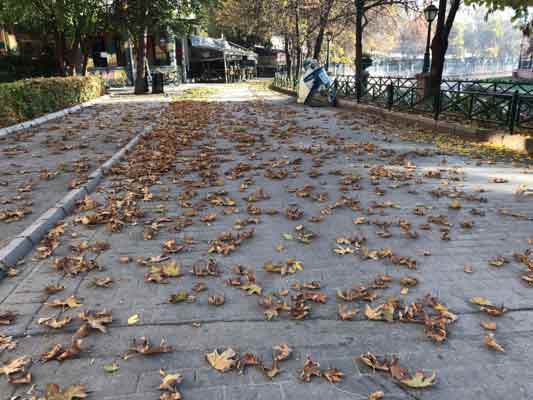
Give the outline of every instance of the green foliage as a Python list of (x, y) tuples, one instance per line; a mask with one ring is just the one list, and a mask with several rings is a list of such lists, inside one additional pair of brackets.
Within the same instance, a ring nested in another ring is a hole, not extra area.
[(502, 10), (508, 7), (513, 9), (515, 13), (514, 19), (525, 18), (528, 16), (528, 5), (530, 2), (523, 0), (465, 0), (465, 4), (470, 5), (477, 5), (484, 6), (489, 9), (489, 12), (493, 12), (498, 10)]
[(100, 77), (91, 76), (89, 77), (47, 78), (38, 78), (0, 84), (0, 97), (2, 101), (0, 108), (0, 126), (7, 126), (66, 108), (95, 98), (104, 94), (105, 87), (104, 82)]
[(10, 82), (18, 80), (36, 77), (49, 77), (57, 74), (57, 66), (54, 59), (50, 56), (44, 55), (38, 58), (27, 56), (13, 54), (9, 54), (0, 57), (0, 82)]
[(163, 29), (168, 29), (177, 34), (188, 32), (195, 23), (201, 22), (205, 15), (205, 9), (211, 5), (214, 0), (190, 0), (185, 2), (180, 0), (115, 0), (116, 22), (120, 21), (124, 29), (130, 33), (131, 37), (136, 38), (147, 31), (154, 32)]

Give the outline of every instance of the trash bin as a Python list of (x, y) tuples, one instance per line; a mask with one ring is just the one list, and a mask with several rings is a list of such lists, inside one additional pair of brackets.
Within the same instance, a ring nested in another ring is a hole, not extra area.
[(154, 72), (152, 76), (152, 93), (164, 93), (164, 74), (161, 72)]

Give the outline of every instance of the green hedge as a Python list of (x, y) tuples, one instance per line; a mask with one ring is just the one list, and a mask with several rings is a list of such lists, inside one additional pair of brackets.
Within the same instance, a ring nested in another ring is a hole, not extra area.
[(101, 78), (96, 76), (87, 77), (47, 78), (38, 78), (0, 84), (0, 127), (11, 125), (34, 118), (88, 101), (104, 94), (105, 84)]

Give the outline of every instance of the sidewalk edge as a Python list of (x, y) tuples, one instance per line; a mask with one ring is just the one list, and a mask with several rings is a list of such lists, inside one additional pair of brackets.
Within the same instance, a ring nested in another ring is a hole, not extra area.
[(170, 98), (159, 112), (155, 115), (154, 122), (147, 126), (139, 133), (132, 138), (128, 143), (115, 153), (103, 164), (91, 173), (88, 182), (78, 188), (71, 190), (64, 196), (52, 207), (39, 216), (37, 220), (26, 228), (25, 230), (10, 241), (7, 245), (0, 249), (0, 283), (6, 275), (5, 270), (10, 267), (13, 267), (35, 247), (56, 224), (67, 216), (74, 210), (76, 203), (86, 195), (94, 191), (96, 188), (105, 177), (105, 173), (116, 164), (122, 160), (127, 154), (131, 152), (140, 140), (151, 132), (157, 124), (156, 122), (166, 109), (171, 102)]

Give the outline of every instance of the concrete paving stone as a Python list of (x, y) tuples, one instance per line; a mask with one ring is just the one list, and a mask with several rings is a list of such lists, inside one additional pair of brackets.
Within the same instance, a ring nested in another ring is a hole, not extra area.
[[(180, 389), (185, 399), (366, 399), (369, 393), (382, 389), (386, 399), (476, 399), (527, 398), (531, 391), (531, 290), (519, 278), (527, 269), (513, 261), (500, 269), (488, 266), (487, 260), (498, 255), (509, 257), (530, 247), (531, 221), (499, 215), (499, 207), (531, 214), (530, 204), (513, 196), (517, 185), (532, 182), (526, 167), (480, 163), (463, 156), (447, 155), (429, 145), (401, 141), (397, 136), (369, 131), (399, 128), (370, 123), (356, 113), (345, 119), (342, 110), (296, 107), (285, 97), (239, 85), (226, 88), (215, 98), (224, 122), (215, 119), (206, 125), (211, 136), (176, 154), (177, 163), (148, 190), (155, 195), (169, 195), (168, 200), (138, 201), (146, 217), (114, 234), (104, 226), (86, 227), (74, 222), (75, 216), (66, 217), (67, 229), (52, 257), (42, 262), (29, 253), (17, 276), (0, 284), (0, 310), (15, 308), (22, 315), (15, 325), (0, 328), (0, 334), (13, 333), (19, 341), (17, 350), (4, 358), (29, 353), (35, 358), (58, 342), (67, 345), (81, 323), (76, 317), (79, 311), (110, 309), (114, 317), (106, 333), (94, 333), (85, 338), (80, 358), (31, 367), (39, 387), (54, 381), (66, 385), (83, 381), (91, 392), (90, 397), (107, 400), (159, 398), (159, 369), (184, 375)], [(374, 307), (395, 295), (408, 304), (430, 293), (457, 314), (458, 320), (449, 326), (448, 340), (438, 345), (425, 336), (423, 325), (369, 321), (364, 316), (365, 301), (348, 304), (360, 310), (354, 321), (338, 320), (336, 289), (371, 283), (379, 274), (390, 274), (394, 279), (387, 290), (376, 290), (380, 297), (370, 304)], [(242, 290), (225, 285), (237, 263), (252, 268), (264, 293), (273, 293), (299, 282), (320, 281), (328, 303), (313, 305), (309, 319), (296, 322), (284, 314), (272, 321), (265, 321), (258, 296), (247, 296)], [(187, 211), (176, 198), (185, 190), (179, 179), (199, 180), (196, 170), (179, 177), (177, 173), (202, 151), (215, 151), (220, 160), (216, 169), (225, 179), (224, 186), (198, 189), (193, 202), (200, 202), (209, 193), (226, 189), (241, 212), (224, 216), (223, 209), (206, 203), (199, 215), (217, 212), (219, 218), (208, 225), (195, 216), (193, 225), (174, 232), (178, 216)], [(269, 363), (273, 346), (285, 342), (294, 350), (290, 358), (280, 364), (282, 373), (271, 382), (258, 370), (249, 368), (243, 376), (234, 371), (222, 374), (207, 366), (205, 353), (230, 347), (241, 353), (250, 351)], [(272, 196), (253, 205), (281, 210), (280, 216), (262, 215), (252, 238), (227, 256), (208, 253), (209, 243), (223, 232), (234, 231), (235, 220), (248, 218), (246, 196), (261, 187)], [(184, 275), (159, 285), (145, 282), (147, 267), (118, 261), (121, 256), (146, 257), (161, 255), (163, 241), (174, 239), (180, 242), (191, 236), (197, 243), (170, 258), (181, 264)], [(400, 386), (387, 374), (374, 372), (356, 360), (364, 352), (397, 357), (409, 371), (437, 372), (436, 386), (425, 390), (410, 390)], [(54, 258), (74, 254), (70, 247), (84, 241), (107, 241), (111, 247), (96, 258), (103, 269), (72, 278), (63, 276), (52, 269)], [(358, 255), (336, 255), (333, 250), (337, 236), (365, 235), (369, 249), (391, 248), (394, 254), (416, 258), (417, 270), (392, 264), (389, 260), (364, 260)], [(38, 319), (57, 312), (39, 303), (46, 284), (64, 284), (65, 290), (47, 298), (47, 302), (74, 294), (84, 302), (82, 307), (61, 313), (75, 318), (69, 326), (57, 332), (37, 324)], [(98, 118), (132, 119), (132, 126), (107, 143), (116, 151), (161, 111), (161, 104), (154, 104), (147, 119), (137, 119), (122, 106), (95, 106), (101, 117), (87, 109), (81, 111), (95, 120), (91, 129), (98, 129)], [(339, 168), (361, 176), (361, 190), (350, 190), (346, 195), (359, 199), (363, 212), (338, 207), (319, 224), (306, 220), (340, 198), (339, 177), (327, 173)], [(336, 367), (345, 373), (345, 380), (334, 386), (321, 379), (301, 384), (297, 375), (308, 355), (325, 368)], [(163, 338), (175, 348), (175, 352), (121, 360), (133, 338), (148, 336), (155, 345)], [(420, 181), (397, 187), (395, 179), (381, 178), (377, 186), (368, 180), (370, 168), (381, 165), (402, 170), (406, 159), (418, 167), (409, 171)], [(461, 200), (463, 207), (459, 212), (448, 209), (451, 199), (431, 196), (430, 190), (455, 188), (472, 193), (481, 186), (488, 203)], [(398, 226), (391, 226), (391, 238), (381, 238), (376, 224), (354, 225), (353, 220), (364, 215), (371, 221), (409, 220), (420, 238), (408, 240)], [(296, 169), (290, 166), (290, 177), (280, 182), (266, 178), (261, 163), (283, 158), (302, 161)], [(264, 143), (274, 145), (264, 152), (259, 145), (239, 151), (223, 131), (244, 132), (262, 135)], [(263, 271), (265, 261), (284, 261), (292, 257), (302, 262), (304, 270), (284, 277)], [(196, 278), (188, 272), (195, 260), (216, 259), (223, 271), (222, 277)], [(124, 175), (107, 175), (92, 195), (101, 205), (122, 186)], [(196, 303), (168, 304), (168, 296), (202, 281), (208, 285), (208, 291), (197, 295)], [(490, 318), (469, 302), (472, 296), (483, 296), (511, 310), (499, 318)], [(442, 241), (440, 226), (432, 223), (430, 231), (418, 229), (430, 215), (449, 215), (452, 241)], [(483, 343), (484, 330), (480, 321), (497, 321), (495, 339), (507, 349), (505, 353), (492, 352)], [(286, 191), (307, 184), (330, 194), (329, 200), (321, 204)], [(282, 238), (301, 223), (319, 235), (310, 246)], [(70, 117), (51, 123), (49, 136), (71, 131), (73, 136), (83, 122)], [(374, 152), (346, 153), (331, 143), (330, 138), (352, 144), (372, 143), (379, 147)], [(49, 152), (33, 159), (35, 170), (54, 169), (64, 155)], [(153, 240), (143, 240), (144, 222), (164, 216), (170, 217)], [(223, 174), (241, 163), (253, 164), (254, 170), (233, 181)], [(408, 275), (417, 277), (420, 283), (401, 296), (399, 279)], [(293, 204), (304, 209), (304, 219), (289, 221), (282, 211)], [(111, 289), (89, 287), (92, 279), (107, 276), (115, 280)], [(11, 188), (21, 187), (36, 174), (9, 175)], [(226, 305), (217, 308), (206, 303), (210, 293), (225, 293)], [(322, 156), (321, 176), (315, 179), (307, 176), (316, 158)], [(19, 142), (1, 146), (24, 145), (33, 152), (35, 138), (19, 135)], [(396, 203), (402, 208), (385, 208), (366, 215), (372, 203)], [(322, 153), (310, 154), (290, 146), (322, 145)], [(103, 365), (116, 360), (121, 370), (113, 375), (103, 372)], [(103, 156), (89, 172), (109, 158), (104, 145), (90, 148)], [(430, 207), (426, 216), (415, 216), (412, 211), (420, 203)], [(425, 171), (442, 169), (443, 179), (424, 178)], [(164, 114), (157, 118), (165, 129), (177, 129)], [(270, 135), (270, 131), (294, 131), (284, 140)], [(493, 176), (506, 176), (510, 184), (490, 184)], [(255, 184), (239, 192), (244, 177), (253, 177)], [(466, 231), (458, 225), (465, 220), (474, 220), (474, 228)], [(127, 319), (139, 313), (140, 323), (128, 327)], [(486, 217), (471, 216), (471, 208), (484, 209)], [(123, 104), (147, 107), (125, 96)], [(464, 173), (460, 181), (452, 180), (454, 168)], [(68, 159), (73, 162), (83, 159), (81, 150)], [(99, 139), (111, 140), (105, 126)], [(464, 264), (472, 265), (474, 274), (465, 274)], [(2, 379), (0, 392), (12, 390)], [(39, 127), (30, 131), (44, 141)], [(386, 190), (383, 197), (374, 192), (376, 186)], [(412, 151), (429, 149), (428, 157)], [(158, 207), (166, 207), (166, 214), (158, 213)], [(397, 164), (396, 155), (406, 156)], [(282, 242), (282, 253), (274, 248)]]

